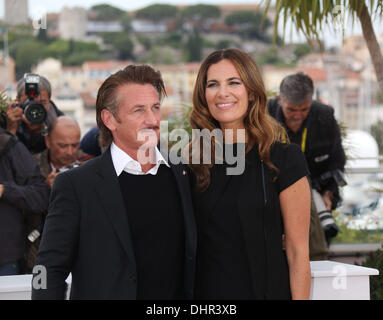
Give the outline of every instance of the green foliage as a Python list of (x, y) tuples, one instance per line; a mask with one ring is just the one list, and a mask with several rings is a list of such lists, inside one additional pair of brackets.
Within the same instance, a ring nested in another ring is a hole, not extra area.
[(8, 33), (8, 42), (11, 43), (16, 42), (21, 40), (24, 41), (28, 40), (33, 37), (33, 29), (29, 27), (31, 26), (22, 25), (18, 25), (11, 28)]
[(123, 17), (125, 13), (126, 12), (116, 7), (112, 6), (108, 4), (98, 4), (100, 5), (95, 5), (91, 7), (91, 10), (97, 12), (97, 17), (96, 19), (100, 21), (110, 21), (117, 20)]
[(43, 44), (38, 41), (31, 39), (19, 47), (16, 54), (16, 74), (18, 78), (23, 74), (31, 71), (31, 67), (36, 64), (44, 57), (43, 48)]
[(43, 54), (44, 57), (52, 57), (58, 59), (62, 61), (63, 65), (81, 65), (84, 61), (91, 60), (100, 60), (100, 51), (97, 43), (76, 41), (70, 40), (59, 39), (44, 47)]
[(275, 65), (276, 64), (282, 62), (282, 61), (278, 54), (278, 51), (272, 48), (270, 48), (270, 49), (260, 55), (255, 58), (258, 65), (271, 64)]
[(253, 11), (241, 10), (239, 11), (235, 11), (232, 13), (226, 16), (225, 20), (225, 24), (232, 26), (251, 25), (254, 21), (255, 17), (255, 13)]
[(305, 43), (302, 43), (297, 45), (294, 51), (294, 53), (297, 58), (298, 59), (303, 56), (308, 54), (312, 51), (309, 45)]
[(201, 4), (197, 4), (195, 5), (189, 6), (183, 9), (181, 14), (183, 18), (197, 20), (201, 20), (211, 18), (219, 18), (221, 15), (221, 11), (219, 7), (213, 5)]
[(223, 40), (219, 40), (216, 44), (215, 47), (217, 50), (230, 48), (232, 43), (232, 41), (227, 39), (221, 39)]
[(129, 33), (124, 32), (120, 32), (118, 33), (106, 33), (102, 34), (103, 40), (104, 38), (105, 43), (113, 45), (113, 46), (119, 53), (119, 59), (124, 60), (133, 58), (133, 53), (134, 45), (132, 41)]
[(228, 15), (225, 19), (225, 23), (230, 26), (234, 26), (238, 28), (245, 37), (258, 39), (259, 40), (270, 43), (273, 40), (266, 35), (266, 31), (271, 25), (271, 21), (267, 17), (263, 20), (263, 14), (260, 12), (256, 12), (245, 10), (239, 10), (241, 11), (236, 11)]
[[(352, 219), (352, 216), (348, 217), (341, 215), (338, 211), (333, 211), (334, 219), (340, 230), (339, 234), (331, 241), (334, 243), (372, 243), (383, 242), (383, 231), (378, 230), (354, 229), (350, 228), (350, 223)], [(374, 222), (372, 221), (371, 220), (370, 224)], [(379, 224), (376, 220), (375, 223)]]
[(158, 43), (156, 44), (169, 46), (175, 49), (181, 49), (183, 46), (183, 38), (182, 33), (178, 32), (169, 32), (171, 33), (167, 33), (164, 37), (160, 38), (157, 42)]
[[(170, 114), (169, 113), (168, 122), (168, 129), (170, 134), (174, 129), (183, 129), (187, 131), (190, 138), (192, 135), (192, 128), (190, 122), (190, 115), (192, 111), (192, 107), (191, 105), (187, 105), (182, 108), (177, 109), (177, 110)], [(169, 147), (170, 147), (176, 143), (178, 142), (176, 141), (169, 141)]]
[(203, 40), (201, 36), (200, 36), (198, 32), (197, 32), (190, 34), (185, 47), (186, 51), (185, 53), (186, 55), (186, 59), (188, 62), (201, 61), (202, 55), (203, 44)]
[(383, 251), (379, 249), (375, 252), (373, 252), (369, 255), (364, 263), (362, 263), (362, 266), (370, 268), (378, 269), (379, 271), (379, 275), (370, 277), (370, 296), (371, 300), (383, 300)]
[(136, 18), (145, 19), (147, 19), (156, 22), (169, 18), (175, 18), (178, 12), (178, 8), (174, 6), (166, 4), (155, 4), (148, 6), (137, 11), (136, 14)]
[(47, 46), (45, 48), (45, 54), (47, 57), (51, 57), (62, 60), (68, 53), (70, 48), (70, 43), (68, 40), (60, 39), (53, 42)]
[(126, 32), (131, 30), (131, 25), (132, 19), (129, 13), (124, 13), (122, 17), (120, 18), (120, 22), (122, 26), (124, 31)]
[(141, 63), (162, 64), (171, 64), (175, 63), (173, 50), (171, 48), (162, 46), (159, 46), (155, 45), (157, 46), (152, 46), (148, 53), (148, 54), (143, 57), (141, 57), (140, 61)]
[(266, 15), (271, 5), (276, 8), (274, 26), (274, 36), (278, 35), (278, 28), (279, 20), (282, 20), (283, 28), (283, 39), (286, 35), (286, 27), (291, 20), (296, 29), (302, 32), (310, 43), (314, 40), (318, 41), (323, 30), (329, 25), (340, 29), (338, 24), (339, 20), (339, 11), (336, 9), (341, 7), (347, 9), (340, 14), (345, 14), (352, 19), (353, 24), (364, 6), (369, 6), (369, 12), (378, 17), (383, 15), (383, 1), (379, 0), (370, 0), (366, 1), (356, 0), (320, 0), (306, 1), (276, 0), (262, 0), (265, 7), (264, 15)]
[(86, 61), (96, 61), (101, 60), (99, 52), (95, 51), (86, 51), (82, 52), (75, 52), (68, 56), (63, 59), (63, 65), (77, 66), (81, 65)]
[(48, 43), (52, 40), (50, 40), (47, 34), (47, 30), (42, 28), (40, 28), (37, 36), (37, 40), (44, 43)]
[(150, 50), (150, 49), (152, 46), (152, 40), (150, 38), (142, 36), (143, 35), (137, 35), (136, 38), (141, 45), (143, 45), (146, 50)]

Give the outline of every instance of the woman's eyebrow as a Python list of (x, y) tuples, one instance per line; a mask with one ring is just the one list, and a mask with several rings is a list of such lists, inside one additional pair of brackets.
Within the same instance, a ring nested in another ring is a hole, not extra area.
[[(237, 80), (241, 81), (241, 79), (237, 77), (231, 77), (225, 80), (228, 81)], [(207, 82), (218, 82), (218, 80), (214, 79), (209, 79), (211, 80), (207, 80)]]

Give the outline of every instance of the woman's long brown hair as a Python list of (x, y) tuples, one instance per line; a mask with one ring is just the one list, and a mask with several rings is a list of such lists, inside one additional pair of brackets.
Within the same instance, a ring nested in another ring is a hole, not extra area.
[[(193, 108), (191, 113), (190, 120), (193, 129), (207, 129), (211, 131), (221, 126), (212, 116), (209, 111), (205, 95), (206, 91), (207, 73), (210, 66), (217, 63), (222, 60), (226, 59), (232, 62), (239, 74), (247, 90), (249, 97), (248, 111), (244, 119), (245, 130), (248, 137), (248, 142), (246, 148), (246, 154), (257, 143), (261, 159), (266, 165), (278, 173), (278, 169), (270, 162), (270, 149), (274, 142), (283, 141), (285, 136), (283, 127), (267, 113), (267, 96), (263, 81), (257, 65), (250, 55), (237, 49), (227, 49), (216, 51), (212, 53), (202, 62), (197, 78), (193, 94)], [(193, 149), (193, 140), (188, 144), (189, 154), (189, 165), (196, 178), (196, 186), (198, 190), (203, 191), (207, 189), (210, 184), (210, 171), (215, 161), (214, 157), (215, 153), (215, 138), (211, 139), (212, 164), (203, 164), (203, 146), (198, 150)], [(192, 164), (193, 152), (200, 152), (200, 160), (199, 164)]]

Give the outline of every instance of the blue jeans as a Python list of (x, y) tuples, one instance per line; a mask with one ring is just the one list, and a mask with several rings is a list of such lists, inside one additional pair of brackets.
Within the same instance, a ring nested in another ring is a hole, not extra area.
[(0, 266), (0, 276), (5, 276), (16, 275), (20, 274), (20, 266), (18, 261), (10, 263)]

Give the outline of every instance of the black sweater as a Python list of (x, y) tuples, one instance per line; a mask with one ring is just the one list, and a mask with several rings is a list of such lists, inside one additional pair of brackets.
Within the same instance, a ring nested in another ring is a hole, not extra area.
[(184, 225), (180, 197), (176, 182), (171, 169), (164, 165), (161, 165), (156, 175), (135, 175), (124, 172), (118, 177), (128, 217), (137, 267), (137, 299), (183, 299), (184, 259)]

